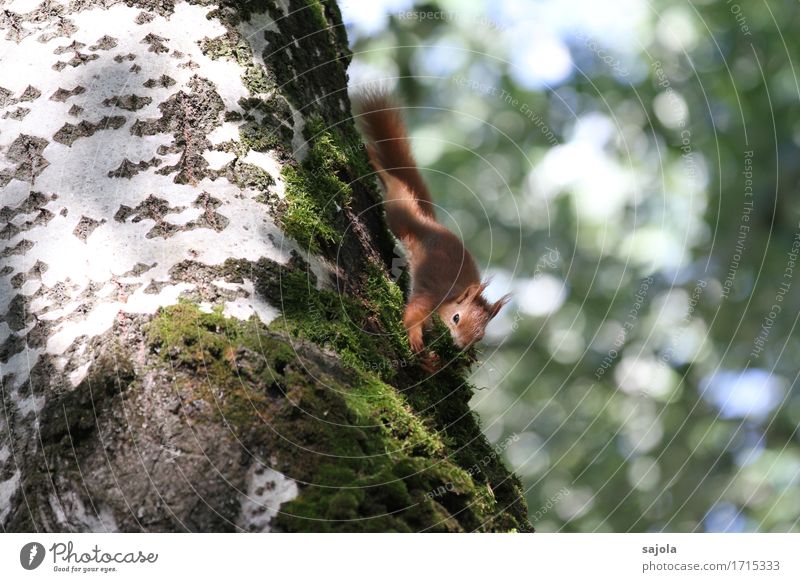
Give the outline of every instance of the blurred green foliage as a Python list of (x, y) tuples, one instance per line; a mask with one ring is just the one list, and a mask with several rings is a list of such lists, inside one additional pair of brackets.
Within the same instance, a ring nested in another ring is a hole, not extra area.
[(800, 396), (797, 385), (800, 344), (796, 330), (800, 300), (800, 265), (793, 264), (800, 239), (798, 79), (800, 6), (793, 0), (762, 2), (623, 0), (600, 5), (574, 0), (555, 2), (372, 2), (368, 11), (358, 1), (341, 1), (355, 58), (350, 72), (352, 89), (379, 81), (403, 98), (419, 164), (433, 191), (442, 219), (460, 235), (494, 279), (493, 295), (514, 291), (515, 300), (491, 326), (474, 379), (480, 388), (472, 402), (492, 443), (516, 436), (504, 455), (524, 481), (530, 511), (540, 531), (800, 531)]

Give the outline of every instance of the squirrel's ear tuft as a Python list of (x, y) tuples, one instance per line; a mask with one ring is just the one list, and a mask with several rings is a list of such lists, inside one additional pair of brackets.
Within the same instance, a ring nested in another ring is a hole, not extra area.
[(511, 299), (512, 295), (510, 294), (506, 294), (497, 301), (491, 305), (489, 313), (489, 319), (493, 318), (499, 313), (500, 309), (508, 303)]
[(455, 298), (455, 303), (460, 304), (464, 302), (465, 300), (470, 299), (470, 300), (475, 296), (481, 292), (480, 285), (476, 284), (472, 284), (467, 287), (460, 295)]

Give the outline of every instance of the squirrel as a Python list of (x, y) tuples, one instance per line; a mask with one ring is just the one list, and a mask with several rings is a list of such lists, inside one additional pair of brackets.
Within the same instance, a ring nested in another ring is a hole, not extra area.
[(482, 281), (477, 264), (460, 239), (437, 220), (432, 198), (416, 166), (403, 120), (395, 101), (386, 93), (378, 90), (355, 95), (354, 111), (364, 138), (370, 162), (381, 181), (385, 192), (385, 207), (389, 228), (403, 244), (408, 254), (411, 280), (411, 292), (405, 308), (403, 321), (412, 350), (419, 355), (424, 349), (423, 328), (429, 326), (431, 316), (436, 312), (449, 329), (455, 345), (464, 350), (482, 339), (487, 325), (510, 299), (510, 294), (490, 303), (482, 294), (490, 281)]

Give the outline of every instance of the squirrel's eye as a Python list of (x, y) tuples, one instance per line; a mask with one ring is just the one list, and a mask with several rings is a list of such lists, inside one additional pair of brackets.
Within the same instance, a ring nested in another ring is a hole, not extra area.
[(453, 322), (456, 324), (458, 324), (460, 320), (460, 316), (457, 312), (453, 317)]

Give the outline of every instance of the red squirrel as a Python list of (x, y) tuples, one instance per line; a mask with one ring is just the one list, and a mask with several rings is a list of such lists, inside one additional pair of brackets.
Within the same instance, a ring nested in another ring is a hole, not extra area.
[(381, 181), (385, 192), (385, 208), (389, 227), (404, 245), (408, 253), (411, 282), (411, 293), (405, 308), (403, 321), (412, 350), (417, 354), (424, 350), (423, 327), (427, 326), (433, 313), (437, 313), (449, 328), (455, 344), (460, 348), (466, 348), (483, 338), (488, 323), (511, 298), (508, 294), (492, 304), (482, 295), (489, 281), (482, 282), (476, 262), (456, 235), (437, 221), (433, 201), (415, 163), (406, 130), (397, 105), (386, 93), (373, 91), (356, 96), (354, 109), (365, 138), (370, 161)]

